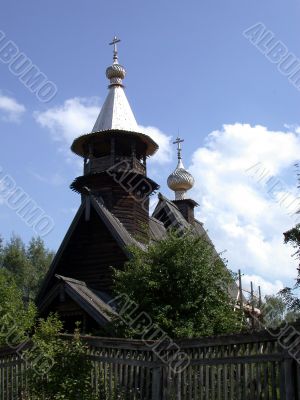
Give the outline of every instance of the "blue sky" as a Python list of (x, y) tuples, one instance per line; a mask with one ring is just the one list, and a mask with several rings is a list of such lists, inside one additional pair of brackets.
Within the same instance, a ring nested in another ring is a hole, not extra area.
[[(270, 196), (268, 185), (257, 181), (257, 172), (245, 173), (246, 168), (258, 163), (279, 179), (285, 192), (297, 194), (294, 166), (298, 154), (300, 117), (299, 112), (300, 93), (256, 47), (242, 35), (244, 30), (260, 22), (293, 53), (300, 58), (299, 27), (300, 4), (296, 1), (235, 1), (127, 1), (104, 2), (94, 1), (56, 1), (46, 2), (9, 0), (1, 5), (0, 29), (58, 87), (58, 94), (48, 103), (42, 103), (10, 72), (7, 64), (0, 62), (0, 128), (1, 132), (0, 165), (55, 222), (54, 230), (44, 238), (48, 246), (56, 250), (74, 215), (80, 197), (67, 188), (80, 171), (80, 160), (68, 151), (73, 137), (92, 128), (94, 116), (98, 113), (107, 93), (107, 81), (104, 73), (112, 58), (112, 51), (108, 43), (116, 33), (121, 38), (120, 61), (127, 69), (126, 92), (137, 121), (161, 142), (162, 153), (151, 163), (149, 173), (161, 186), (161, 191), (171, 197), (165, 180), (175, 165), (175, 154), (170, 141), (179, 133), (184, 139), (184, 161), (197, 179), (192, 195), (200, 204), (197, 215), (205, 224), (220, 251), (227, 249), (226, 255), (233, 270), (241, 268), (250, 280), (261, 283), (266, 292), (276, 291), (282, 284), (291, 283), (296, 273), (296, 262), (290, 258), (291, 251), (282, 245), (282, 232), (295, 224), (295, 218), (287, 216), (286, 210), (278, 205), (277, 192)], [(28, 241), (34, 232), (3, 202), (0, 206), (0, 232), (7, 239), (13, 230)]]

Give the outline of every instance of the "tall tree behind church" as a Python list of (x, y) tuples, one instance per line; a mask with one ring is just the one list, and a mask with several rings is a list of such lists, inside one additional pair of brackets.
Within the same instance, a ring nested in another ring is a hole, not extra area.
[(19, 236), (13, 234), (7, 243), (3, 243), (2, 238), (0, 241), (0, 260), (2, 267), (9, 271), (14, 278), (17, 285), (21, 290), (23, 295), (24, 301), (27, 302), (35, 297), (41, 282), (45, 275), (54, 256), (54, 252), (46, 248), (44, 241), (38, 237), (33, 237), (27, 246)]

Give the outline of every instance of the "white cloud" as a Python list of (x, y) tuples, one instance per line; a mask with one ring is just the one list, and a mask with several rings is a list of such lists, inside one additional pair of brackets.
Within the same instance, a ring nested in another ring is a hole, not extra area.
[(278, 293), (284, 286), (284, 284), (279, 280), (275, 280), (273, 283), (257, 275), (247, 275), (247, 274), (242, 276), (243, 288), (249, 291), (250, 291), (251, 286), (250, 282), (252, 281), (253, 282), (254, 292), (257, 297), (258, 291), (258, 286), (260, 286), (261, 287), (262, 297), (267, 294), (269, 295)]
[[(73, 140), (80, 135), (91, 132), (101, 108), (99, 104), (100, 102), (99, 98), (81, 98), (77, 97), (66, 100), (63, 105), (51, 108), (43, 112), (35, 112), (34, 116), (37, 122), (43, 127), (49, 129), (54, 139), (70, 146)], [(159, 149), (153, 158), (153, 162), (161, 164), (171, 161), (171, 137), (165, 134), (155, 127), (146, 127), (140, 126), (141, 131), (154, 139), (159, 145)]]
[(17, 102), (14, 98), (6, 96), (0, 94), (0, 111), (2, 119), (6, 121), (17, 122), (19, 122), (21, 117), (24, 113), (26, 110), (25, 106)]
[(159, 149), (158, 150), (150, 160), (150, 162), (155, 163), (162, 164), (170, 162), (172, 159), (173, 151), (171, 141), (172, 137), (165, 134), (155, 127), (150, 127), (152, 126), (147, 127), (139, 126), (142, 132), (149, 136), (159, 145)]
[[(190, 169), (195, 178), (196, 183), (192, 195), (200, 204), (196, 216), (205, 223), (211, 237), (220, 251), (227, 249), (226, 256), (229, 261), (229, 267), (234, 270), (240, 268), (243, 272), (253, 276), (256, 280), (260, 279), (262, 288), (271, 292), (282, 286), (282, 282), (291, 281), (296, 274), (296, 261), (291, 257), (293, 250), (288, 246), (283, 244), (283, 232), (295, 225), (296, 219), (289, 216), (286, 204), (279, 205), (277, 198), (281, 192), (296, 194), (296, 188), (289, 183), (287, 172), (292, 176), (295, 172), (289, 170), (299, 158), (300, 150), (300, 137), (295, 130), (287, 132), (271, 131), (264, 127), (237, 123), (232, 125), (224, 125), (222, 130), (212, 132), (207, 138), (204, 146), (195, 151)], [(261, 179), (261, 171), (266, 172), (265, 178)], [(281, 183), (272, 189), (271, 183)], [(258, 165), (258, 169), (253, 168), (248, 171), (253, 165)], [(280, 178), (271, 180), (272, 175)]]
[(88, 133), (91, 131), (95, 121), (99, 112), (99, 99), (95, 97), (93, 98), (83, 98), (75, 97), (65, 101), (63, 105), (51, 108), (43, 112), (35, 112), (34, 116), (37, 122), (43, 127), (49, 129), (54, 139), (56, 140), (66, 142), (69, 146), (75, 138), (83, 134)]

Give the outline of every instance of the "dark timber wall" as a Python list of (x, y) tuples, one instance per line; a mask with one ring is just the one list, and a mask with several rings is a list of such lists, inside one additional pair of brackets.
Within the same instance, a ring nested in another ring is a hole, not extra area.
[(118, 245), (116, 241), (106, 227), (102, 222), (92, 207), (89, 221), (85, 221), (84, 214), (81, 218), (59, 262), (56, 272), (58, 274), (83, 281), (90, 287), (99, 290), (110, 292), (112, 287), (112, 277), (111, 266), (122, 268), (127, 258), (125, 254)]

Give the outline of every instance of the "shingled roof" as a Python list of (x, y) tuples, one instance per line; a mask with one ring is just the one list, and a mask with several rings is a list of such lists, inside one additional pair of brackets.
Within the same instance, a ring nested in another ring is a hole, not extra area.
[(57, 279), (56, 283), (43, 299), (42, 303), (40, 305), (40, 312), (57, 296), (61, 295), (62, 291), (66, 294), (77, 304), (101, 326), (105, 326), (106, 324), (111, 322), (113, 317), (117, 315), (116, 311), (107, 303), (113, 298), (107, 298), (108, 294), (103, 295), (99, 292), (88, 287), (85, 282), (66, 277), (59, 275), (54, 275)]
[(105, 206), (103, 202), (102, 202), (94, 196), (91, 195), (90, 197), (92, 205), (105, 225), (125, 251), (128, 253), (127, 246), (134, 245), (139, 247), (143, 249), (146, 249), (145, 245), (138, 241), (131, 235), (118, 218), (113, 215)]
[(171, 226), (175, 228), (186, 228), (186, 229), (190, 227), (190, 225), (182, 215), (179, 209), (175, 204), (160, 193), (159, 192), (158, 197), (159, 201), (152, 215), (156, 219), (164, 223), (165, 228), (169, 228)]

